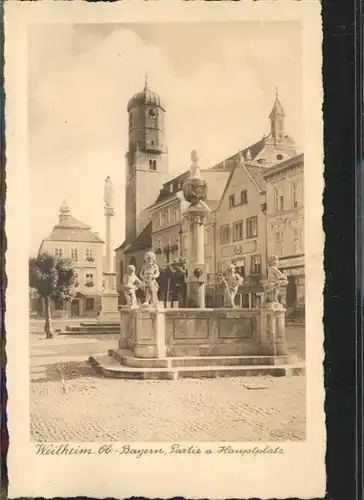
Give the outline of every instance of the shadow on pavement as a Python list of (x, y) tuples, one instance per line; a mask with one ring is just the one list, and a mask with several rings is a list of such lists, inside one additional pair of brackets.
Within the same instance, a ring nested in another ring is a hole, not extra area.
[(73, 361), (56, 363), (39, 366), (35, 369), (32, 369), (31, 378), (31, 382), (58, 382), (66, 380), (73, 380), (87, 377), (88, 378), (100, 378), (100, 376), (92, 366), (87, 359), (84, 361)]

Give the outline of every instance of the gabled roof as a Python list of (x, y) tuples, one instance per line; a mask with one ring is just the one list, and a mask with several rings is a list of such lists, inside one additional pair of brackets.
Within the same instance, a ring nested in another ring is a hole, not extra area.
[(55, 226), (51, 234), (46, 238), (42, 241), (57, 241), (62, 242), (71, 241), (76, 242), (99, 243), (105, 243), (98, 236), (89, 229), (77, 228), (72, 228)]
[(59, 228), (63, 228), (82, 229), (91, 229), (91, 226), (88, 225), (82, 222), (70, 215), (61, 221), (55, 226), (54, 225), (54, 229)]
[[(228, 180), (226, 184), (218, 205), (216, 210), (219, 210), (220, 207), (225, 198), (226, 193), (233, 177), (237, 169), (241, 169), (245, 171), (251, 179), (256, 188), (259, 193), (265, 190), (261, 187), (264, 185), (264, 181), (261, 176), (261, 172), (265, 170), (264, 168), (256, 167), (249, 167), (243, 163), (237, 161), (234, 168), (231, 172)], [(259, 168), (260, 172), (256, 169)]]
[(126, 245), (126, 240), (124, 240), (114, 251), (125, 249), (123, 248), (126, 247), (127, 243)]
[[(228, 178), (241, 154), (245, 155), (249, 154), (254, 159), (260, 151), (264, 148), (265, 140), (263, 137), (262, 139), (238, 152), (226, 159), (216, 164), (212, 167), (208, 169), (201, 169), (201, 175), (206, 180), (208, 187), (208, 198), (212, 200), (220, 198)], [(183, 183), (190, 177), (190, 170), (186, 170), (186, 171), (164, 183), (162, 188), (155, 202), (149, 208), (176, 195), (176, 193), (182, 191)], [(174, 185), (175, 188), (172, 192), (169, 186)]]
[(66, 241), (94, 243), (104, 243), (97, 234), (92, 231), (90, 226), (80, 221), (72, 216), (69, 208), (64, 202), (60, 209), (60, 218), (58, 223), (54, 226), (50, 235), (42, 241), (53, 241), (66, 242)]
[(132, 253), (139, 250), (147, 250), (151, 248), (152, 244), (152, 224), (150, 221), (147, 225), (132, 244), (126, 249), (124, 253)]

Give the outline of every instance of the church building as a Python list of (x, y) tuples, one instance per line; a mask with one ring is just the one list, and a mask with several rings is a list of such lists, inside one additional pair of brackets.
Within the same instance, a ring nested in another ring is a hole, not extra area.
[(128, 103), (127, 109), (129, 122), (128, 143), (128, 150), (126, 154), (125, 173), (125, 184), (126, 188), (125, 199), (125, 241), (115, 250), (116, 254), (117, 271), (119, 286), (125, 271), (126, 265), (133, 264), (140, 270), (143, 262), (144, 253), (151, 248), (151, 228), (149, 206), (154, 203), (163, 184), (169, 178), (168, 156), (164, 133), (164, 127), (165, 107), (159, 95), (151, 90), (146, 80), (144, 89), (133, 96)]

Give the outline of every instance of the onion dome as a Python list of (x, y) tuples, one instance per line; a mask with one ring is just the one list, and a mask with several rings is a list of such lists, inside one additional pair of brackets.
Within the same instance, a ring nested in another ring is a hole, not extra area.
[(128, 113), (132, 108), (151, 105), (152, 106), (157, 106), (165, 110), (164, 106), (159, 95), (151, 90), (148, 86), (147, 77), (146, 78), (145, 85), (143, 91), (137, 93), (130, 99), (127, 108)]

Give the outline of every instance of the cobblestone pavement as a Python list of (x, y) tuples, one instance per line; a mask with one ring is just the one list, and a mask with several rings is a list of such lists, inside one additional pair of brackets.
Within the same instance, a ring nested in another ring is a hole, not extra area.
[[(32, 335), (31, 348), (31, 438), (38, 441), (250, 441), (305, 440), (305, 377), (263, 378), (224, 378), (201, 380), (149, 381), (108, 379), (97, 375), (86, 360), (89, 355), (115, 347), (117, 342), (116, 338), (56, 338), (48, 340)], [(304, 343), (301, 329), (290, 332), (291, 344), (289, 349), (304, 358)]]

